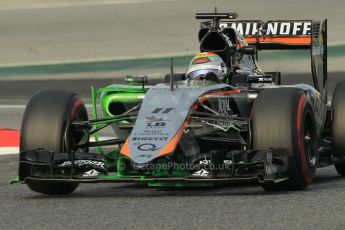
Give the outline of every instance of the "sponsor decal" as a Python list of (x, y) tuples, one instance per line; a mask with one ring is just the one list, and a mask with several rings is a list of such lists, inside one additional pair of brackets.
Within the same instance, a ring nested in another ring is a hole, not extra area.
[(161, 132), (163, 131), (161, 130), (144, 130), (143, 135), (146, 136), (168, 136), (168, 133)]
[(132, 140), (135, 141), (163, 141), (168, 139), (168, 137), (133, 137)]
[(133, 129), (135, 130), (131, 135), (130, 140), (133, 147), (133, 152), (137, 152), (135, 158), (139, 158), (143, 159), (152, 157), (151, 156), (144, 153), (153, 153), (160, 150), (164, 146), (166, 141), (168, 141), (170, 129), (169, 128), (170, 122), (169, 118), (169, 114), (175, 108), (165, 107), (159, 107), (148, 111), (143, 118), (141, 123), (138, 129)]
[(271, 21), (273, 22), (268, 22), (263, 25), (256, 22), (228, 22), (220, 23), (220, 26), (224, 28), (232, 28), (238, 31), (241, 35), (246, 36), (253, 36), (257, 35), (259, 29), (259, 35), (270, 36), (306, 36), (311, 35), (311, 21)]
[[(166, 116), (161, 116), (153, 115), (146, 117), (145, 121), (145, 125), (146, 123), (144, 130), (141, 132), (137, 132), (133, 133), (133, 137), (132, 140), (135, 141), (166, 141), (168, 138), (169, 134), (163, 130), (165, 130), (168, 121)], [(172, 109), (173, 108), (156, 108), (150, 113), (165, 113), (165, 114), (169, 113)]]
[(219, 121), (207, 122), (206, 123), (206, 124), (212, 126), (216, 129), (218, 129), (222, 130), (226, 132), (231, 128), (236, 128), (235, 124), (231, 122), (225, 121), (221, 121), (217, 120)]
[(93, 169), (91, 170), (90, 170), (86, 172), (81, 176), (86, 177), (92, 177), (97, 176), (101, 173), (97, 171), (98, 170)]
[[(103, 168), (104, 168), (104, 162), (91, 160), (76, 160), (75, 159), (74, 164), (79, 167), (86, 165), (90, 165), (97, 166)], [(64, 167), (73, 165), (71, 161), (66, 161), (61, 164), (57, 166), (59, 166), (60, 167)]]
[(146, 120), (145, 121), (148, 127), (162, 127), (166, 126), (166, 117), (158, 117), (152, 116), (150, 117), (146, 117)]
[(173, 110), (173, 108), (156, 108), (150, 113), (155, 114), (162, 113), (163, 114), (167, 114)]
[(155, 144), (149, 143), (143, 143), (145, 144), (141, 144), (137, 146), (137, 149), (143, 151), (155, 151), (161, 148), (159, 146), (158, 148)]
[(207, 177), (209, 173), (207, 170), (203, 169), (200, 170), (193, 173), (193, 176), (196, 176)]
[(228, 116), (229, 115), (233, 115), (232, 108), (231, 110), (230, 103), (230, 99), (228, 98), (226, 99), (218, 99), (218, 112), (222, 115)]
[(155, 136), (156, 137), (160, 136), (165, 137), (163, 136), (168, 136), (169, 134), (165, 132), (162, 132), (162, 130), (145, 130), (142, 132), (137, 132), (133, 134), (134, 136), (139, 138), (140, 137), (144, 138), (145, 137)]
[(203, 159), (205, 160), (200, 160), (199, 163), (201, 165), (206, 165), (211, 164), (211, 160)]
[(273, 79), (272, 78), (258, 77), (257, 80), (258, 82), (262, 82), (273, 81)]
[[(212, 126), (216, 129), (220, 129), (226, 132), (231, 128), (232, 128), (238, 131), (242, 130), (246, 128), (247, 122), (245, 121), (237, 120), (233, 120), (229, 121), (229, 119), (217, 119), (219, 120), (211, 121), (201, 121), (208, 125)], [(230, 117), (237, 117), (237, 115), (230, 115)]]

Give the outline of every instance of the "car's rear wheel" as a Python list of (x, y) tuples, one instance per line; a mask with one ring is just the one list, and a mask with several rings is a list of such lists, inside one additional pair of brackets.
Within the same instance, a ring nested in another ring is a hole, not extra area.
[[(339, 82), (336, 86), (332, 98), (332, 104), (333, 112), (331, 133), (332, 137), (334, 155), (341, 159), (345, 157), (345, 102), (345, 82)], [(340, 175), (345, 176), (345, 162), (341, 163), (335, 165), (335, 169)]]
[[(79, 120), (88, 120), (87, 112), (84, 103), (77, 94), (71, 92), (59, 90), (42, 91), (35, 94), (30, 100), (26, 107), (21, 127), (20, 146), (20, 152), (27, 150), (42, 149), (53, 151), (57, 153), (62, 152), (68, 152), (75, 149), (75, 145), (81, 138), (81, 134), (67, 126), (68, 121)], [(68, 194), (72, 192), (78, 187), (79, 183), (56, 183), (32, 181), (28, 180), (27, 184), (31, 190), (40, 193), (55, 195), (64, 194)], [(31, 175), (32, 171), (31, 166), (25, 165), (20, 165), (19, 173), (20, 179)], [(67, 136), (68, 140), (66, 140), (65, 130), (69, 128)]]
[(316, 168), (318, 158), (317, 149), (317, 138), (314, 115), (311, 104), (308, 98), (301, 89), (294, 88), (282, 88), (278, 89), (267, 89), (260, 93), (254, 104), (252, 121), (253, 123), (253, 149), (263, 150), (271, 148), (284, 148), (288, 150), (288, 166), (287, 175), (289, 179), (281, 183), (266, 183), (261, 186), (266, 190), (300, 190), (306, 188), (313, 180)]

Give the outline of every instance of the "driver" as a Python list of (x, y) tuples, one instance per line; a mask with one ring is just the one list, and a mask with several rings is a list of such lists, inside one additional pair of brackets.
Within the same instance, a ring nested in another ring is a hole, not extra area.
[(187, 69), (187, 74), (186, 72), (187, 79), (194, 80), (204, 80), (213, 81), (218, 83), (222, 82), (224, 77), (228, 70), (222, 58), (218, 55), (214, 53), (210, 52), (203, 52), (205, 53), (200, 53), (194, 56), (189, 65)]
[(230, 40), (228, 34), (223, 34), (230, 47), (234, 47), (236, 52), (232, 55), (233, 61), (233, 67), (232, 65), (233, 72), (229, 73), (230, 68), (227, 67), (222, 58), (218, 55), (212, 52), (206, 52), (200, 53), (194, 56), (189, 65), (187, 69), (187, 78), (194, 80), (209, 80), (217, 82), (224, 82), (229, 80), (224, 76), (234, 76), (243, 74), (246, 75), (264, 75), (264, 74), (253, 55), (247, 55), (240, 52), (240, 48), (248, 45), (245, 39), (241, 34), (236, 31), (236, 44), (233, 44)]

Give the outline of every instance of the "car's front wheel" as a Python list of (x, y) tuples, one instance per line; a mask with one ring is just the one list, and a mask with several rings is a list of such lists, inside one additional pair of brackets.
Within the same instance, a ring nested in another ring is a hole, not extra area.
[[(59, 90), (55, 90), (51, 91), (42, 91), (37, 93), (31, 98), (26, 107), (21, 127), (20, 146), (20, 152), (28, 150), (43, 149), (56, 152), (54, 153), (74, 151), (74, 144), (81, 140), (81, 134), (72, 129), (68, 130), (68, 141), (66, 141), (66, 129), (69, 129), (68, 125), (68, 121), (79, 120), (88, 120), (87, 112), (84, 103), (77, 94), (71, 92)], [(27, 184), (31, 190), (40, 193), (55, 195), (72, 193), (78, 186), (78, 183), (64, 183), (62, 182), (56, 183), (32, 181), (28, 180)], [(22, 181), (26, 177), (30, 177), (35, 170), (34, 166), (22, 164), (19, 169), (19, 176)]]
[(306, 188), (313, 180), (316, 168), (318, 158), (317, 147), (317, 140), (314, 116), (310, 100), (301, 89), (294, 88), (282, 88), (278, 89), (267, 89), (260, 93), (253, 106), (253, 149), (263, 150), (271, 148), (285, 148), (289, 151), (288, 160), (287, 181), (280, 183), (268, 183), (262, 185), (265, 190), (298, 190)]

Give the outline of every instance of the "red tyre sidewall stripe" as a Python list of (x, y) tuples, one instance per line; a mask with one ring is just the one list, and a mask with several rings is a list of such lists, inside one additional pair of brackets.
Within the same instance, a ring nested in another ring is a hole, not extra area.
[(297, 115), (297, 135), (298, 145), (298, 149), (300, 156), (301, 168), (302, 174), (306, 182), (309, 184), (311, 183), (312, 179), (313, 178), (308, 175), (308, 168), (305, 155), (304, 147), (304, 143), (302, 133), (302, 125), (303, 113), (302, 115), (304, 103), (306, 99), (306, 95), (302, 95), (299, 101)]
[(72, 120), (75, 120), (77, 117), (77, 108), (84, 103), (83, 102), (81, 99), (79, 99), (75, 101), (72, 108), (71, 112), (71, 116)]

